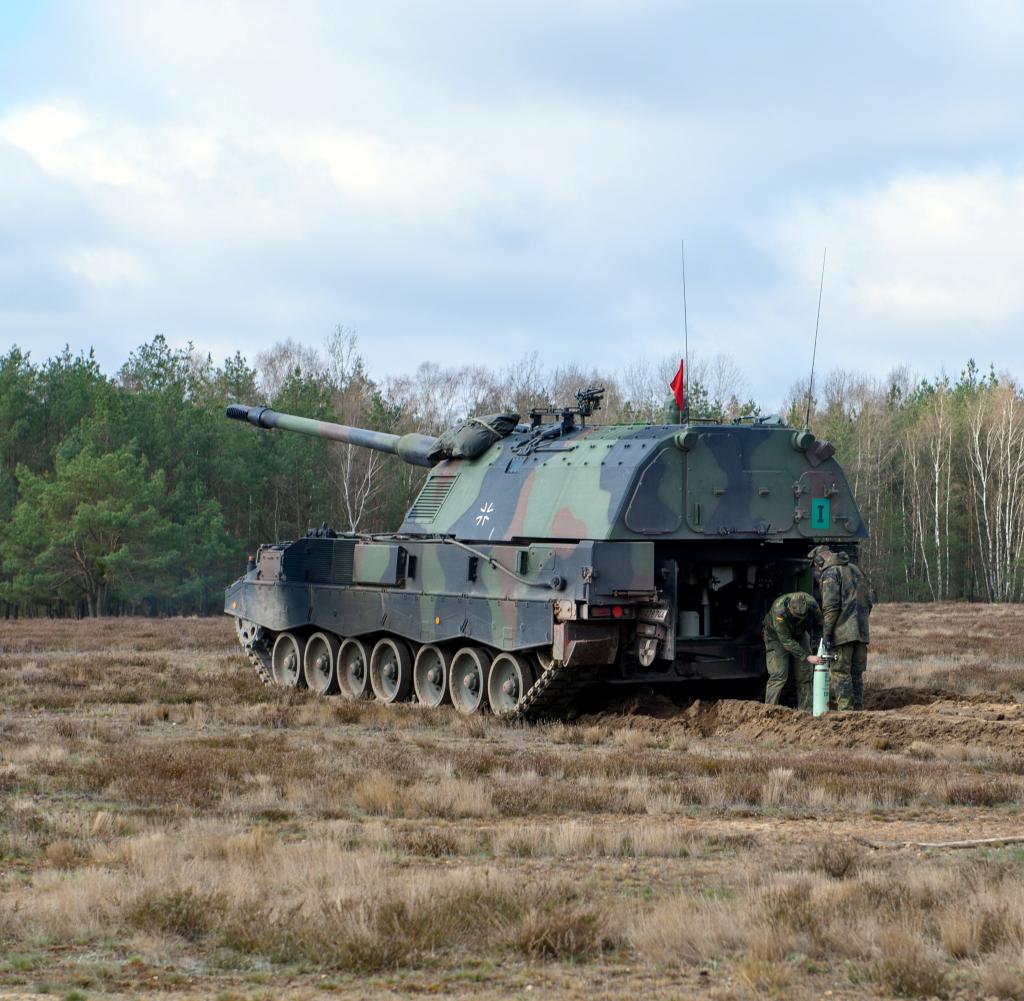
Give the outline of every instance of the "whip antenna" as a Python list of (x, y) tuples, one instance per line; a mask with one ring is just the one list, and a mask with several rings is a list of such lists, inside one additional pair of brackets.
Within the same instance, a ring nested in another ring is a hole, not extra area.
[[(685, 256), (685, 240), (681, 240), (682, 283), (683, 287), (684, 325), (684, 392), (685, 416), (688, 421), (689, 401), (688, 383), (689, 373), (688, 340), (687, 302), (686, 289)], [(684, 416), (681, 410), (679, 421), (683, 422)]]
[(817, 312), (811, 370), (808, 391), (804, 429), (809, 430), (809, 419), (812, 401), (814, 376), (820, 319), (824, 275), (827, 252), (827, 247), (825, 247), (823, 253)]

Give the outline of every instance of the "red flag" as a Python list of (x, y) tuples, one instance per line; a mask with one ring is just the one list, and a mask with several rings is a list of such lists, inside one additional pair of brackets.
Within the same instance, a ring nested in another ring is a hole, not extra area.
[(684, 410), (685, 396), (684, 361), (680, 360), (679, 369), (671, 383), (670, 386), (680, 411)]

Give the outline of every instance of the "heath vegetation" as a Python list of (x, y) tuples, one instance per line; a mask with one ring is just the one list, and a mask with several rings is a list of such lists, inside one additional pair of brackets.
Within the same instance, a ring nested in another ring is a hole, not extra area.
[(409, 705), (354, 704), (261, 687), (240, 655), (228, 619), (23, 620), (0, 627), (0, 990), (77, 995), (274, 997), (285, 982), (308, 997), (406, 992), (497, 998), (531, 990), (577, 997), (727, 998), (857, 996), (1021, 998), (1024, 979), (1024, 849), (1011, 843), (959, 850), (901, 848), (899, 843), (1020, 836), (1024, 778), (1020, 674), (1010, 637), (1024, 629), (1024, 609), (943, 604), (927, 610), (882, 605), (876, 614), (867, 713), (814, 721), (784, 708), (737, 702), (669, 706), (654, 692), (572, 721), (518, 727)]

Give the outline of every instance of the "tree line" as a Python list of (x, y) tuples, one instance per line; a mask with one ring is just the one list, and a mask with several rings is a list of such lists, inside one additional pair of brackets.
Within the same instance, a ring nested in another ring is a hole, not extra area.
[[(323, 521), (343, 531), (374, 532), (396, 528), (423, 483), (424, 471), (362, 448), (284, 433), (260, 433), (224, 419), (225, 404), (264, 402), (279, 410), (399, 434), (414, 430), (438, 435), (468, 414), (513, 411), (570, 400), (580, 386), (597, 383), (607, 387), (600, 419), (607, 422), (660, 421), (670, 414), (668, 386), (679, 360), (639, 361), (622, 371), (606, 372), (577, 365), (546, 367), (535, 352), (502, 369), (422, 363), (412, 374), (376, 378), (368, 371), (353, 331), (340, 327), (317, 349), (287, 341), (248, 360), (239, 353), (220, 364), (193, 348), (174, 349), (160, 336), (136, 349), (116, 374), (103, 374), (93, 354), (64, 352), (38, 363), (17, 346), (0, 358), (0, 615), (196, 614), (218, 612), (224, 586), (242, 572), (247, 556), (262, 542), (296, 538)], [(902, 369), (881, 380), (837, 369), (819, 383), (810, 404), (810, 425), (818, 436), (833, 440), (872, 533), (860, 559), (882, 600), (943, 600), (1020, 601), (1024, 587), (1024, 398), (1016, 382), (968, 363), (959, 376), (919, 380)], [(761, 412), (733, 359), (721, 355), (692, 361), (689, 378), (690, 415), (723, 420)], [(808, 386), (795, 383), (781, 409), (791, 423), (803, 425)]]

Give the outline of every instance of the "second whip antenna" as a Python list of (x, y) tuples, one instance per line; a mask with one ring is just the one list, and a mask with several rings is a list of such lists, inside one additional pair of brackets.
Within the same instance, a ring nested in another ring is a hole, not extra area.
[(809, 421), (812, 402), (814, 377), (820, 320), (824, 276), (827, 251), (825, 246), (823, 253), (815, 330), (811, 369), (808, 390), (804, 429), (809, 429)]

